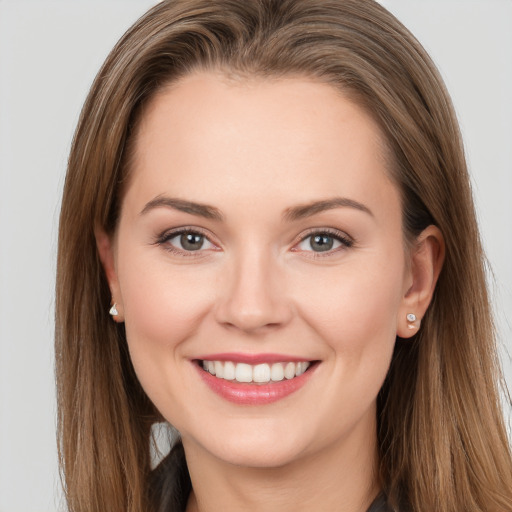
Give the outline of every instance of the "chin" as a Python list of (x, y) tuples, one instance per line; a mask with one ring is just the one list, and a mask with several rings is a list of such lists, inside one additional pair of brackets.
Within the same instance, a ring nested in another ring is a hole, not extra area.
[(229, 464), (241, 467), (252, 468), (281, 468), (299, 460), (300, 456), (296, 451), (278, 449), (271, 449), (267, 446), (263, 447), (253, 445), (252, 446), (242, 447), (237, 449), (233, 448), (218, 454), (218, 458)]
[[(311, 442), (301, 442), (297, 440), (293, 440), (291, 435), (284, 441), (283, 436), (274, 431), (269, 435), (251, 433), (254, 435), (222, 435), (218, 440), (211, 436), (201, 444), (200, 448), (216, 459), (235, 466), (251, 468), (279, 468), (290, 464), (303, 457), (306, 450), (305, 446), (311, 446)], [(185, 449), (187, 449), (187, 436), (182, 436)]]

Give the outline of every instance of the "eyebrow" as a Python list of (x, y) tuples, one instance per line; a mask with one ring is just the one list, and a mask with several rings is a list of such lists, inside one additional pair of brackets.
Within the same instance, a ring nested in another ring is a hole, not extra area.
[(200, 203), (164, 196), (158, 196), (147, 203), (139, 215), (143, 215), (154, 209), (164, 207), (177, 210), (194, 215), (203, 217), (208, 219), (219, 220), (219, 221), (224, 218), (218, 209), (212, 206)]
[[(353, 208), (373, 216), (372, 211), (360, 202), (348, 198), (338, 197), (317, 201), (306, 204), (300, 205), (286, 209), (282, 217), (288, 221), (295, 221), (312, 216), (321, 212), (336, 208), (343, 207)], [(164, 196), (158, 196), (146, 204), (140, 214), (143, 215), (154, 209), (164, 207), (178, 210), (187, 213), (210, 219), (221, 221), (223, 220), (223, 215), (216, 207), (205, 204)]]
[(352, 199), (340, 197), (336, 197), (330, 199), (315, 201), (311, 203), (296, 206), (285, 210), (284, 215), (285, 220), (294, 221), (309, 217), (322, 212), (336, 208), (343, 207), (352, 208), (366, 213), (373, 217), (374, 216), (371, 210), (363, 204)]

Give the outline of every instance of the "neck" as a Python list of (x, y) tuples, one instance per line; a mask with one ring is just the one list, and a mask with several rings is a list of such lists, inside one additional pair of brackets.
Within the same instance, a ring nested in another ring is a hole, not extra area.
[(322, 451), (304, 456), (280, 467), (240, 467), (221, 460), (184, 437), (183, 442), (193, 489), (187, 508), (187, 512), (239, 511), (256, 512), (268, 511), (291, 512), (302, 512), (314, 510), (330, 510), (338, 512), (365, 512), (379, 491), (377, 443), (375, 427), (371, 433), (356, 430), (337, 443), (325, 447)]

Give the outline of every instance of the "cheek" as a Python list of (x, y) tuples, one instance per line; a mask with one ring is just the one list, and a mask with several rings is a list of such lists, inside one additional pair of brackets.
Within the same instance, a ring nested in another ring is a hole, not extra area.
[[(397, 315), (401, 303), (404, 269), (402, 256), (397, 254), (394, 265), (392, 259), (370, 263), (368, 259), (361, 259), (361, 265), (348, 265), (334, 273), (327, 273), (323, 279), (317, 275), (315, 280), (309, 283), (307, 295), (302, 292), (301, 315), (323, 343), (327, 351), (325, 359), (326, 369), (332, 377), (332, 385), (327, 388), (318, 389), (318, 406), (330, 408), (335, 418), (334, 423), (349, 428), (353, 421), (363, 417), (372, 407), (381, 388), (389, 368), (395, 344)], [(339, 404), (334, 409), (331, 404)]]
[(359, 258), (357, 262), (339, 267), (336, 271), (314, 276), (315, 280), (303, 289), (301, 303), (302, 315), (329, 343), (331, 348), (343, 356), (352, 355), (357, 358), (366, 352), (388, 354), (392, 349), (396, 336), (397, 316), (403, 292), (403, 280), (404, 274), (403, 255), (394, 253), (393, 258), (371, 261), (374, 258)]
[(169, 265), (165, 258), (138, 257), (126, 251), (124, 259), (119, 261), (119, 271), (124, 312), (127, 341), (132, 363), (140, 383), (152, 401), (165, 417), (170, 418), (169, 410), (180, 410), (184, 408), (182, 401), (184, 383), (188, 377), (189, 365), (183, 363), (187, 358), (187, 340), (192, 338), (210, 308), (212, 293), (205, 284), (210, 282), (201, 270)]
[(198, 266), (197, 267), (169, 265), (164, 255), (157, 258), (151, 255), (128, 257), (121, 261), (119, 269), (126, 328), (130, 349), (136, 345), (143, 345), (145, 350), (174, 349), (178, 349), (181, 341), (192, 334), (210, 308), (212, 293), (208, 285), (211, 281), (211, 274)]

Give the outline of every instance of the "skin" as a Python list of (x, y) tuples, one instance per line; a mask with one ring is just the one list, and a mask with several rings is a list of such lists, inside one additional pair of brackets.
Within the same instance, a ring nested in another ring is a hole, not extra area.
[[(129, 351), (140, 382), (163, 416), (181, 432), (193, 485), (188, 511), (292, 511), (312, 510), (365, 511), (379, 490), (376, 433), (376, 397), (387, 373), (397, 335), (406, 339), (418, 331), (419, 320), (411, 327), (405, 318), (409, 312), (421, 319), (431, 298), (442, 262), (443, 246), (441, 234), (431, 225), (408, 250), (404, 244), (399, 190), (388, 176), (381, 133), (371, 118), (332, 87), (300, 77), (277, 80), (230, 81), (219, 74), (198, 72), (163, 90), (149, 103), (139, 127), (129, 183), (123, 200), (119, 224), (113, 239), (97, 228), (98, 248), (119, 314), (115, 320), (125, 322)], [(287, 398), (265, 405), (238, 405), (219, 397), (202, 382), (194, 360), (202, 355), (223, 352), (285, 354), (319, 362), (305, 385)], [(153, 202), (164, 197), (210, 205), (222, 218), (211, 218)], [(183, 226), (206, 235), (202, 250), (186, 252), (179, 244), (180, 237), (162, 234)], [(332, 207), (291, 219), (289, 214), (303, 206), (341, 197), (359, 203)], [(349, 244), (335, 241), (332, 251), (315, 252), (311, 245), (311, 230), (349, 240)]]

